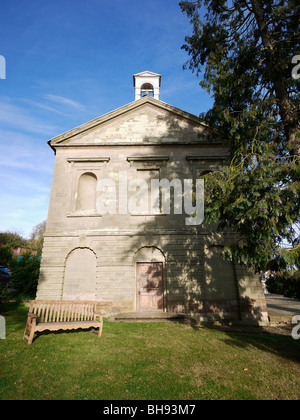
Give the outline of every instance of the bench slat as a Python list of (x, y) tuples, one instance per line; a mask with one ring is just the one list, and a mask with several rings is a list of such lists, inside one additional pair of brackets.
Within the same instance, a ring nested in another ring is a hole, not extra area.
[(46, 308), (44, 322), (47, 322), (48, 320), (49, 308), (49, 304), (46, 304)]
[(63, 321), (64, 309), (65, 309), (64, 306), (66, 305), (62, 304), (60, 307), (60, 313), (59, 322), (62, 322)]
[(49, 321), (51, 322), (55, 322), (55, 304), (52, 304), (51, 307), (51, 317)]
[[(32, 343), (34, 332), (47, 330), (54, 331), (61, 329), (65, 330), (70, 329), (87, 328), (94, 327), (99, 328), (98, 336), (100, 337), (102, 333), (102, 327), (103, 323), (101, 314), (96, 315), (97, 302), (85, 301), (79, 301), (75, 302), (69, 301), (34, 301), (30, 301), (30, 308), (23, 338), (28, 340), (28, 344)], [(100, 315), (100, 320), (96, 319)]]
[(40, 318), (41, 312), (41, 308), (43, 305), (42, 304), (38, 304), (37, 307), (37, 312), (38, 318)]

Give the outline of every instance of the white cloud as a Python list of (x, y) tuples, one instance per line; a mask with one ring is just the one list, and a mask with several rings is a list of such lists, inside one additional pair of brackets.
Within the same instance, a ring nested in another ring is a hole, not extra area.
[[(17, 122), (21, 120), (16, 120), (13, 128), (5, 129), (0, 130), (0, 153), (1, 157), (0, 174), (1, 205), (0, 208), (0, 230), (21, 230), (27, 238), (33, 227), (47, 218), (47, 214), (50, 194), (54, 162), (54, 155), (45, 140), (41, 140), (40, 136), (34, 132), (25, 133), (24, 126), (24, 119), (20, 127)], [(23, 118), (25, 114), (21, 113), (19, 108), (10, 104), (6, 104), (10, 117), (10, 125), (13, 125), (13, 115)], [(29, 123), (36, 123), (38, 121), (36, 117), (29, 118)], [(23, 130), (23, 132), (17, 132), (17, 129)], [(41, 123), (39, 127), (43, 127)]]
[(0, 171), (0, 176), (2, 179), (2, 174), (9, 169), (17, 171), (21, 171), (28, 173), (29, 171), (51, 174), (53, 170), (54, 157), (52, 152), (46, 142), (29, 135), (8, 130), (0, 130), (0, 154), (2, 157)]
[(53, 112), (58, 114), (61, 115), (68, 117), (70, 116), (70, 113), (67, 113), (57, 109), (52, 106), (45, 105), (44, 103), (37, 102), (29, 99), (21, 98), (19, 100), (29, 105), (31, 105), (47, 111)]
[(73, 107), (79, 109), (85, 109), (85, 106), (77, 102), (67, 98), (55, 95), (50, 94), (46, 94), (48, 95), (45, 95), (45, 98), (55, 103)]
[(27, 132), (33, 133), (37, 133), (45, 135), (51, 135), (58, 131), (57, 127), (43, 122), (28, 113), (25, 109), (18, 106), (14, 105), (10, 102), (6, 101), (0, 101), (0, 122), (4, 125), (11, 127), (16, 131), (23, 130)]

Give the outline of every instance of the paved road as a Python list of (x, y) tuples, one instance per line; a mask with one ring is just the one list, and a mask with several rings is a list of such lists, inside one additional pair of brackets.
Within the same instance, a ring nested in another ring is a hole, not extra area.
[(271, 321), (281, 321), (279, 320), (290, 322), (292, 318), (296, 315), (300, 315), (300, 301), (279, 295), (275, 295), (269, 294), (271, 295), (266, 295), (267, 306), (269, 315)]

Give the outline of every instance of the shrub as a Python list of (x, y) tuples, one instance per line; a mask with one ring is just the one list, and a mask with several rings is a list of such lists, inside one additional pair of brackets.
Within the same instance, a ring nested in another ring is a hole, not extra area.
[(29, 252), (22, 255), (12, 262), (11, 265), (12, 280), (13, 288), (17, 290), (17, 295), (22, 295), (30, 297), (35, 297), (36, 293), (39, 275), (40, 263), (40, 257), (34, 256)]
[(12, 260), (13, 254), (13, 250), (12, 252), (10, 245), (0, 246), (0, 266), (3, 266), (8, 267), (10, 264)]
[(266, 283), (268, 291), (271, 293), (283, 294), (284, 296), (293, 298), (300, 299), (300, 275), (299, 271), (293, 270), (287, 271), (289, 270), (282, 270), (272, 274), (270, 278), (268, 279)]
[(10, 300), (9, 285), (4, 285), (0, 284), (0, 314), (3, 310), (4, 311), (6, 305), (9, 301)]

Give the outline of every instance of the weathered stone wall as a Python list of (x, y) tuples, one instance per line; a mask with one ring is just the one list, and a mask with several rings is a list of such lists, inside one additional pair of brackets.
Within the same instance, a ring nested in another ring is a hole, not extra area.
[[(48, 255), (43, 260), (37, 299), (55, 299), (60, 300), (65, 297), (65, 265), (71, 250), (87, 249), (95, 253), (97, 263), (96, 278), (95, 299), (99, 302), (99, 306), (107, 315), (122, 312), (135, 312), (137, 299), (135, 270), (136, 266), (136, 255), (138, 251), (147, 248), (158, 249), (164, 256), (164, 307), (167, 312), (191, 313), (200, 320), (205, 321), (225, 319), (230, 320), (242, 320), (246, 323), (266, 322), (266, 307), (263, 292), (258, 278), (252, 273), (247, 273), (240, 267), (227, 262), (217, 262), (213, 272), (207, 275), (207, 268), (212, 266), (211, 258), (207, 259), (204, 251), (207, 235), (200, 235), (196, 237), (192, 235), (154, 235), (140, 234), (136, 236), (114, 234), (108, 235), (104, 234), (100, 236), (46, 237), (44, 255)], [(82, 298), (86, 298), (84, 281), (82, 287)], [(215, 270), (222, 265), (222, 271)], [(158, 261), (151, 258), (150, 261)]]
[[(258, 277), (229, 262), (224, 262), (219, 256), (226, 240), (215, 232), (215, 226), (186, 226), (187, 214), (177, 215), (172, 211), (170, 215), (163, 214), (102, 214), (97, 206), (99, 192), (92, 190), (102, 178), (111, 178), (118, 185), (121, 173), (126, 173), (127, 182), (140, 177), (146, 180), (154, 174), (161, 179), (193, 179), (201, 177), (204, 172), (220, 169), (228, 151), (223, 146), (206, 143), (204, 138), (198, 136), (204, 128), (194, 120), (188, 119), (186, 114), (178, 112), (175, 116), (166, 108), (155, 107), (153, 100), (140, 100), (147, 105), (130, 110), (130, 106), (124, 107), (124, 114), (112, 113), (114, 118), (99, 119), (99, 124), (72, 136), (64, 135), (50, 144), (56, 149), (56, 158), (37, 298), (60, 300), (64, 298), (95, 298), (105, 314), (136, 311), (136, 264), (139, 258), (163, 262), (164, 307), (165, 311), (192, 313), (201, 320), (227, 319), (252, 323), (266, 321), (266, 310), (263, 292)], [(96, 279), (93, 293), (93, 275)], [(121, 199), (117, 191), (117, 203)]]

